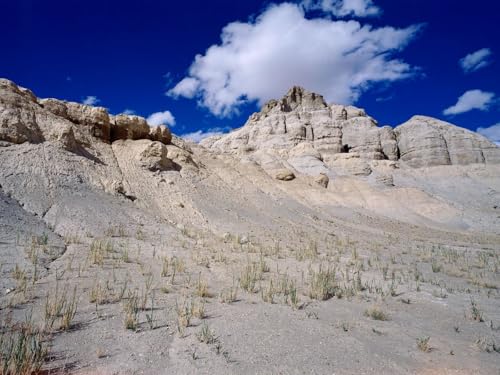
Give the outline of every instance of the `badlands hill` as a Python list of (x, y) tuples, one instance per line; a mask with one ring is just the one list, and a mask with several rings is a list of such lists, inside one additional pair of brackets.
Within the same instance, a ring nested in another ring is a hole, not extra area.
[[(39, 99), (30, 91), (4, 79), (0, 81), (0, 306), (2, 365), (12, 370), (22, 361), (26, 369), (41, 368), (52, 373), (147, 374), (183, 373), (230, 374), (497, 373), (500, 363), (500, 149), (480, 135), (430, 117), (416, 116), (396, 128), (380, 126), (360, 108), (327, 104), (321, 96), (294, 86), (281, 100), (271, 100), (242, 127), (224, 136), (207, 138), (198, 145), (185, 142), (164, 126), (151, 128), (141, 116), (111, 115), (105, 109), (52, 99)], [(24, 337), (33, 345), (10, 345)]]

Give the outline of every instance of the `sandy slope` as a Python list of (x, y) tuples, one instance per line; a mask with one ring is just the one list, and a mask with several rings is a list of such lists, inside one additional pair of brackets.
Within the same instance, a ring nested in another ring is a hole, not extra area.
[[(20, 143), (0, 142), (0, 322), (4, 333), (20, 331), (20, 323), (33, 314), (29, 323), (43, 331), (43, 342), (50, 350), (43, 368), (51, 373), (104, 374), (379, 374), (497, 374), (500, 367), (500, 166), (480, 164), (408, 168), (404, 164), (392, 171), (393, 187), (370, 176), (337, 175), (324, 189), (313, 177), (300, 173), (291, 181), (279, 181), (263, 166), (239, 155), (186, 144), (177, 139), (163, 146), (149, 139), (121, 139), (111, 142), (80, 136), (88, 140), (72, 148), (51, 139)], [(70, 304), (74, 292), (76, 313), (65, 330), (61, 323), (63, 312)], [(51, 325), (47, 312), (56, 301), (64, 307)], [(40, 118), (54, 119), (34, 102), (29, 102)], [(166, 149), (170, 168), (156, 167)]]

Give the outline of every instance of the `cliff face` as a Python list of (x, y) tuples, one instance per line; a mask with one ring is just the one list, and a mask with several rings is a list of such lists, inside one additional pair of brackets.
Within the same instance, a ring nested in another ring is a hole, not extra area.
[(397, 161), (397, 166), (420, 167), (443, 165), (464, 165), (476, 163), (500, 163), (500, 149), (481, 135), (429, 117), (415, 116), (405, 123), (393, 129), (387, 126), (379, 127), (374, 119), (368, 116), (364, 110), (352, 106), (328, 105), (321, 95), (309, 92), (299, 87), (294, 87), (280, 100), (271, 100), (263, 107), (261, 112), (253, 114), (242, 128), (222, 137), (210, 138), (201, 142), (204, 146), (224, 152), (245, 153), (252, 159), (252, 152), (257, 151), (253, 159), (264, 165), (269, 165), (272, 158), (276, 165), (289, 163), (291, 167), (306, 173), (313, 174), (320, 170), (343, 174), (369, 175), (373, 169), (374, 161), (378, 161), (375, 165), (394, 166)]
[(400, 155), (400, 160), (413, 167), (444, 165), (465, 165), (478, 163), (493, 164), (500, 164), (500, 149), (481, 135), (433, 118), (422, 116), (414, 116), (410, 120), (395, 128), (395, 132)]
[(96, 107), (53, 99), (39, 99), (29, 90), (18, 86), (6, 79), (0, 79), (0, 140), (20, 144), (25, 142), (38, 143), (45, 141), (61, 141), (67, 147), (76, 147), (77, 143), (86, 144), (99, 140), (109, 143), (121, 139), (148, 139), (166, 144), (170, 143), (172, 137), (169, 129), (164, 126), (150, 128), (143, 117), (120, 114), (116, 116), (109, 115), (106, 109), (101, 107)]

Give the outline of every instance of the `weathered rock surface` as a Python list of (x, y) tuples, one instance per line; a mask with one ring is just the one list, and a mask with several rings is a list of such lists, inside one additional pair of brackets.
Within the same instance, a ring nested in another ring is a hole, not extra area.
[(44, 137), (36, 121), (36, 115), (33, 107), (34, 103), (33, 98), (27, 91), (23, 91), (10, 81), (4, 79), (0, 79), (0, 140), (19, 144), (25, 142), (39, 143), (43, 141)]
[(111, 140), (120, 140), (129, 139), (133, 140), (149, 138), (150, 130), (151, 130), (147, 123), (145, 119), (139, 116), (131, 115), (127, 115), (121, 114), (110, 118), (113, 125), (111, 129)]
[(309, 92), (299, 87), (294, 87), (280, 100), (272, 100), (265, 104), (260, 113), (254, 113), (243, 127), (223, 136), (212, 137), (200, 142), (202, 146), (223, 152), (237, 154), (260, 165), (266, 170), (276, 169), (279, 164), (289, 165), (299, 173), (314, 176), (323, 173), (332, 175), (339, 174), (367, 176), (372, 173), (371, 162), (378, 160), (396, 161), (406, 166), (415, 168), (442, 165), (462, 165), (478, 163), (500, 163), (500, 149), (483, 137), (478, 134), (432, 118), (421, 116), (416, 116), (394, 129), (388, 126), (379, 127), (374, 119), (368, 116), (364, 110), (352, 106), (328, 105), (321, 95)]
[(295, 177), (294, 173), (286, 169), (282, 169), (282, 170), (277, 171), (275, 175), (276, 179), (283, 181), (290, 181), (294, 179), (295, 179)]
[(150, 128), (145, 119), (139, 116), (124, 115), (110, 116), (106, 109), (102, 107), (95, 107), (51, 98), (39, 99), (29, 90), (18, 86), (6, 79), (0, 79), (0, 140), (18, 144), (26, 142), (39, 143), (46, 141), (54, 141), (60, 143), (62, 147), (70, 151), (77, 151), (79, 144), (86, 146), (98, 140), (109, 143), (117, 140), (130, 139), (149, 139), (166, 144), (170, 144), (172, 137), (170, 130), (165, 126)]
[(492, 164), (500, 163), (500, 149), (481, 135), (433, 118), (422, 116), (415, 116), (395, 129), (401, 160), (413, 167), (417, 167), (441, 165), (464, 165), (478, 163)]
[(110, 130), (111, 128), (109, 115), (106, 109), (101, 107), (94, 107), (72, 102), (65, 102), (55, 99), (50, 98), (48, 99), (41, 99), (38, 101), (41, 107), (61, 118), (68, 120), (74, 124), (80, 125), (80, 130), (85, 132), (89, 135), (106, 141), (110, 141)]
[(172, 161), (167, 157), (168, 153), (167, 146), (160, 142), (154, 141), (155, 142), (150, 142), (146, 140), (142, 140), (140, 143), (144, 145), (144, 149), (139, 153), (139, 159), (143, 166), (152, 171), (174, 169), (174, 165)]
[(320, 175), (315, 178), (315, 182), (321, 186), (325, 188), (329, 187), (328, 186), (329, 180), (329, 178), (326, 174), (322, 173)]
[[(498, 161), (498, 148), (476, 134), (433, 119), (417, 117), (394, 130), (387, 126), (381, 127), (361, 109), (351, 106), (327, 105), (321, 96), (298, 88), (292, 89), (283, 99), (270, 101), (261, 112), (252, 115), (245, 126), (227, 135), (204, 140), (201, 148), (171, 134), (167, 127), (150, 128), (142, 117), (125, 115), (111, 116), (103, 109), (52, 99), (37, 99), (29, 90), (20, 88), (8, 80), (0, 80), (0, 154), (2, 165), (0, 184), (6, 193), (11, 194), (25, 209), (58, 225), (62, 210), (73, 218), (78, 215), (66, 207), (79, 211), (91, 210), (75, 194), (102, 206), (102, 200), (124, 198), (169, 220), (204, 225), (209, 218), (226, 231), (235, 222), (226, 218), (225, 202), (236, 201), (239, 210), (242, 197), (249, 200), (242, 213), (231, 217), (236, 220), (246, 216), (259, 227), (267, 219), (259, 215), (268, 209), (269, 197), (286, 197), (291, 205), (341, 205), (366, 209), (402, 220), (430, 220), (456, 225), (457, 209), (433, 198), (434, 190), (454, 203), (458, 200), (447, 196), (448, 189), (462, 186), (469, 173), (461, 172), (450, 186), (447, 181), (427, 187), (421, 178), (418, 185), (422, 190), (415, 191), (414, 176), (422, 175), (430, 165), (451, 170), (464, 164), (476, 163), (478, 182), (471, 183), (479, 194), (457, 191), (457, 197), (483, 201), (492, 207), (496, 204), (494, 169), (480, 169)], [(91, 224), (99, 228), (109, 213), (104, 212), (101, 219)], [(484, 225), (472, 219), (467, 218), (467, 225)], [(409, 196), (419, 196), (417, 204)], [(412, 169), (421, 166), (423, 171)]]
[(170, 130), (167, 126), (162, 125), (154, 127), (151, 127), (149, 133), (149, 137), (151, 140), (160, 142), (166, 144), (170, 144), (172, 140), (172, 134)]

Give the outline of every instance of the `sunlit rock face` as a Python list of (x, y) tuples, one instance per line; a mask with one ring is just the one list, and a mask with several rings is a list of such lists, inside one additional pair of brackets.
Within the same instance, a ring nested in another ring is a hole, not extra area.
[(481, 163), (500, 163), (500, 149), (485, 138), (474, 132), (429, 117), (415, 116), (405, 123), (394, 129), (388, 126), (381, 126), (362, 109), (351, 106), (327, 104), (322, 96), (308, 91), (300, 87), (293, 87), (281, 100), (271, 100), (264, 105), (261, 111), (252, 115), (243, 127), (226, 135), (206, 139), (200, 143), (205, 147), (227, 153), (240, 154), (243, 158), (251, 160), (273, 173), (281, 169), (290, 167), (300, 173), (318, 176), (322, 173), (368, 176), (372, 173), (374, 166), (391, 167), (419, 167)]

